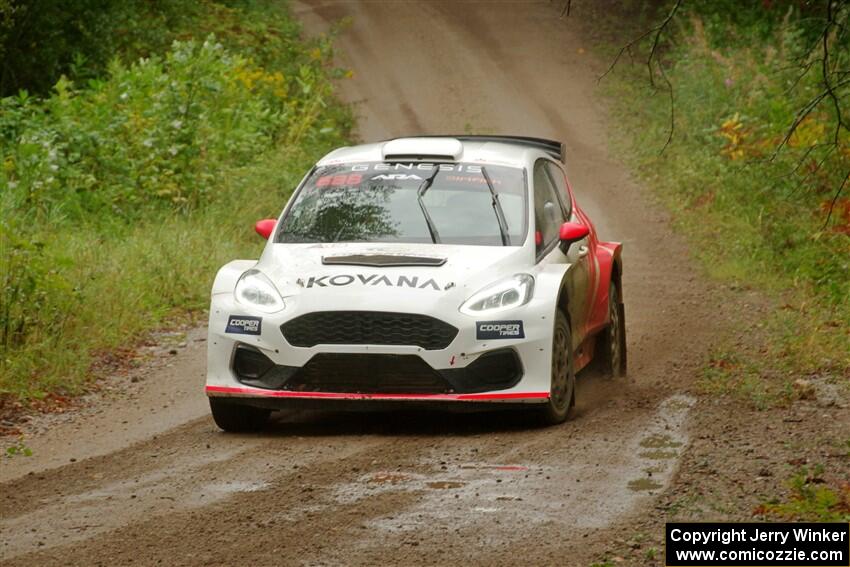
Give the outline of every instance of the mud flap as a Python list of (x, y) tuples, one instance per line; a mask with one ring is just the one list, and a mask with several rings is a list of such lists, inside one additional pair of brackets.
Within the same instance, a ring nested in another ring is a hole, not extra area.
[(625, 315), (624, 303), (618, 303), (618, 312), (620, 319), (623, 323), (623, 328), (620, 340), (621, 354), (622, 375), (626, 376), (628, 372), (628, 366), (627, 361), (628, 361), (626, 345), (626, 339), (627, 329)]

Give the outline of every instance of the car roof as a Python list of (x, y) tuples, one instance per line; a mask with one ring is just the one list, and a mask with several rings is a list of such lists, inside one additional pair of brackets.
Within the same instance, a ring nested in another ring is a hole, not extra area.
[(512, 136), (463, 136), (423, 136), (391, 139), (379, 142), (339, 148), (324, 156), (316, 165), (321, 166), (357, 162), (412, 161), (483, 162), (518, 167), (530, 167), (540, 156), (563, 160), (563, 145), (558, 142), (544, 139)]

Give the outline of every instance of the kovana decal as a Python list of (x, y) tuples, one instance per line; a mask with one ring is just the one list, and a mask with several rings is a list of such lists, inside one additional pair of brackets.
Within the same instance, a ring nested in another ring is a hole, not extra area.
[(476, 340), (482, 340), (505, 339), (518, 339), (525, 338), (523, 324), (522, 320), (507, 320), (503, 321), (484, 321), (476, 322)]
[(413, 289), (431, 289), (437, 291), (443, 289), (433, 278), (422, 279), (418, 276), (410, 276), (400, 275), (396, 278), (391, 278), (387, 275), (369, 274), (335, 274), (337, 275), (310, 276), (303, 286), (307, 288), (320, 287), (342, 287), (354, 284), (393, 287), (405, 287)]
[(227, 333), (254, 335), (261, 335), (261, 330), (262, 318), (260, 317), (245, 316), (239, 315), (232, 315), (228, 317), (228, 322), (225, 331)]

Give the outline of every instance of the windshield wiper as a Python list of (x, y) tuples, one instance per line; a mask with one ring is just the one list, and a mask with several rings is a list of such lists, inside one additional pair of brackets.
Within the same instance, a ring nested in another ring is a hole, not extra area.
[(438, 163), (433, 174), (422, 182), (417, 191), (417, 200), (426, 222), (433, 243), (440, 243), (440, 237), (437, 229), (424, 203), (423, 199), (425, 192), (429, 189), (440, 170)]
[(492, 205), (494, 209), (499, 227), (502, 244), (504, 247), (509, 245), (508, 229), (506, 220), (497, 194), (488, 175), (484, 166), (481, 166), (481, 172), (486, 182), (492, 198)]

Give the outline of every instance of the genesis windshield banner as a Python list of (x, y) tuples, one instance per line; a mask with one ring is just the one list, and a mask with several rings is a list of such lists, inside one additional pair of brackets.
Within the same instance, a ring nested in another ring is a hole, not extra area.
[(850, 566), (850, 524), (844, 523), (667, 523), (666, 528), (666, 566), (671, 567), (729, 566), (748, 567), (798, 566), (803, 567), (815, 567)]

